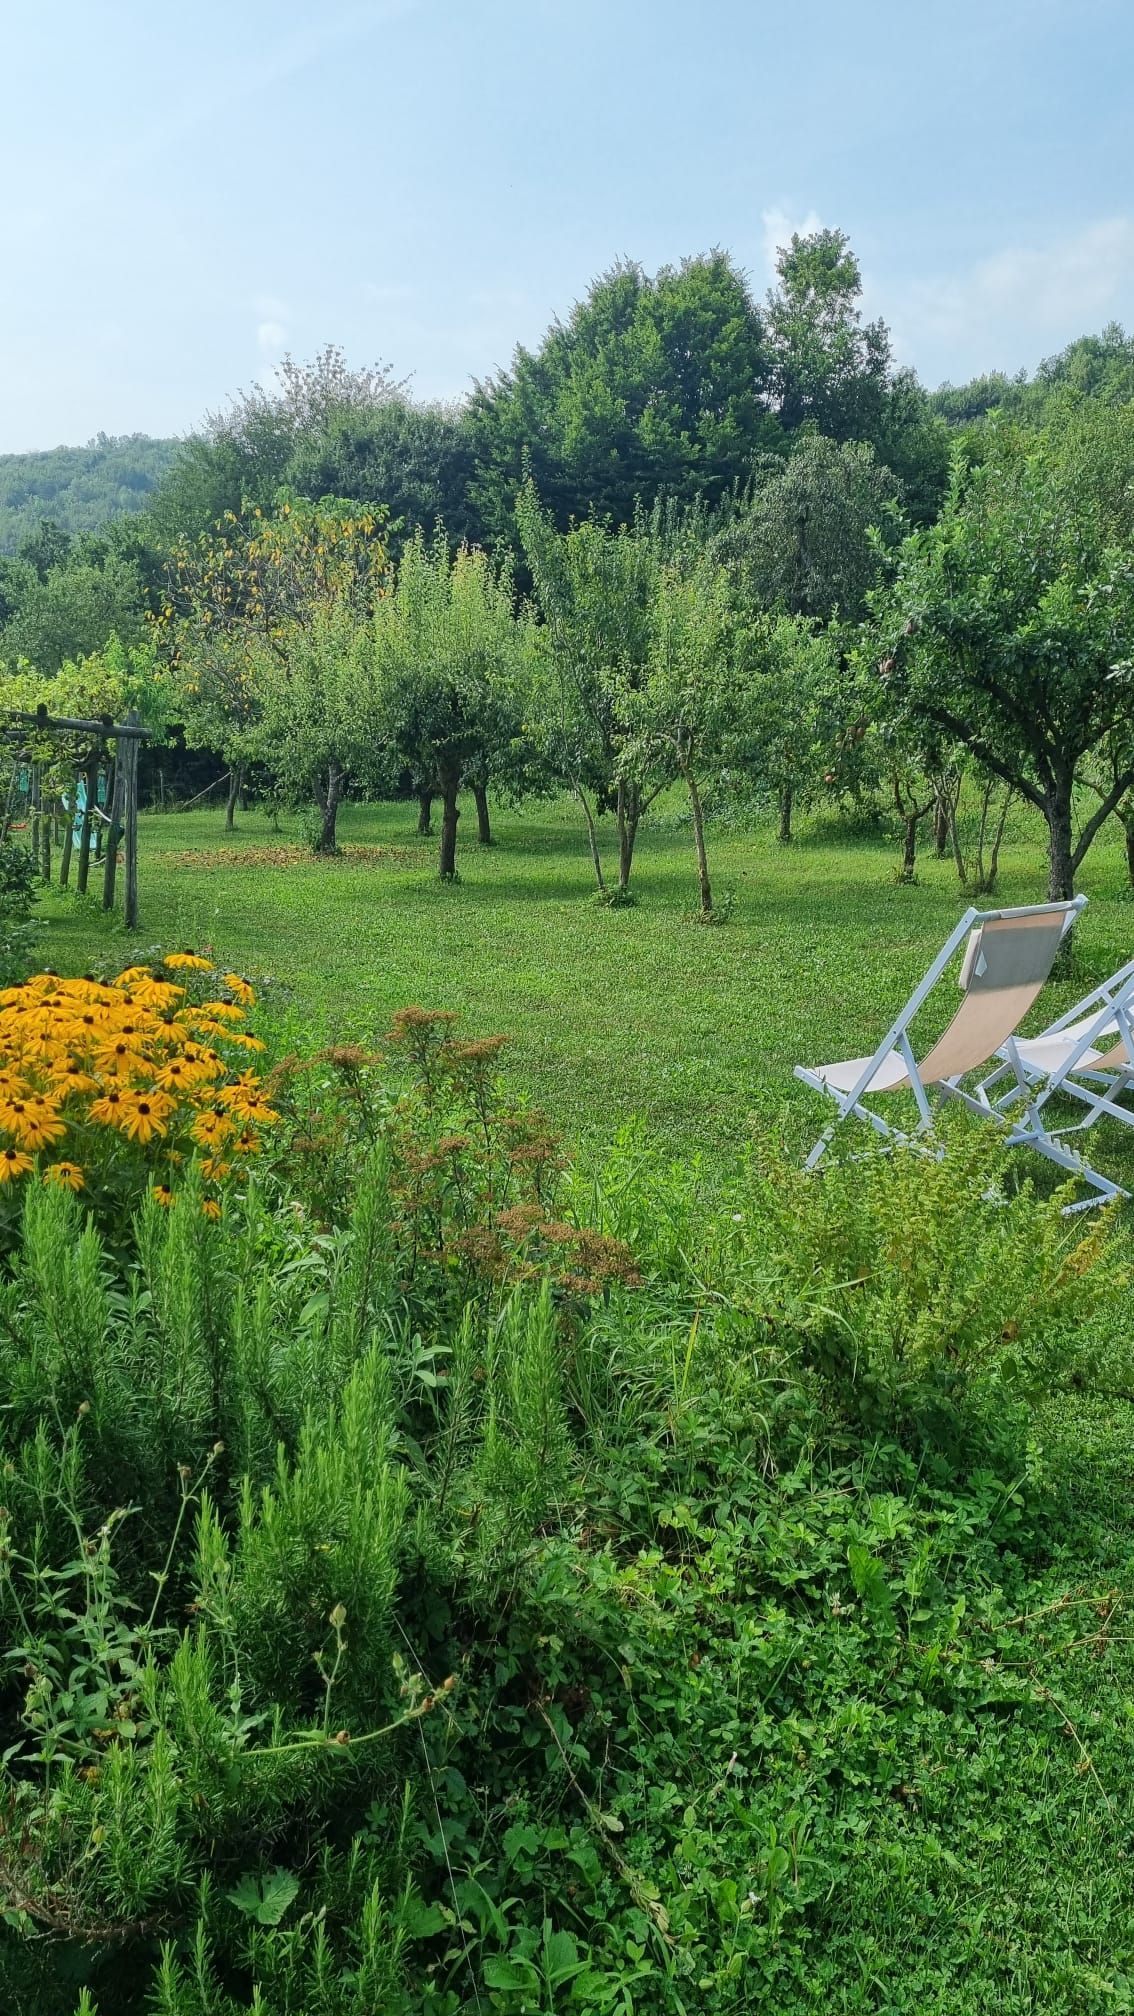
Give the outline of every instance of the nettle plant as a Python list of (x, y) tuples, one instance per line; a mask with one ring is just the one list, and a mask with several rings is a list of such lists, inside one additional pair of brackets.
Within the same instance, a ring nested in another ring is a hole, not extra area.
[(818, 1180), (769, 1158), (758, 1166), (734, 1244), (765, 1280), (764, 1306), (771, 1333), (795, 1338), (801, 1358), (818, 1372), (828, 1393), (851, 1420), (891, 1433), (951, 1443), (967, 1425), (1008, 1423), (1013, 1411), (1087, 1371), (1131, 1285), (1129, 1265), (1110, 1210), (1093, 1213), (1089, 1223), (1063, 1212), (1074, 1191), (1066, 1186), (1041, 1196), (1029, 1181), (1020, 1182), (1007, 1150), (991, 1129), (953, 1128), (937, 1158), (910, 1146), (833, 1166)]

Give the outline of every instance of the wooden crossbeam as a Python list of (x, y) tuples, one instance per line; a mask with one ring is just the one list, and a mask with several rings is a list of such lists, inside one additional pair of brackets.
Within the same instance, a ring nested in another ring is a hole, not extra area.
[(6, 710), (14, 721), (33, 724), (39, 729), (80, 732), (103, 739), (121, 738), (138, 740), (149, 739), (150, 732), (135, 721), (115, 724), (109, 716), (96, 720), (49, 716), (43, 704), (33, 712), (15, 709)]

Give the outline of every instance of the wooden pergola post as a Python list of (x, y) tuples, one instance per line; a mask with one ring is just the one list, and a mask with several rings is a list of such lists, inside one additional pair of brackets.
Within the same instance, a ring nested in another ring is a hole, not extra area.
[(107, 829), (102, 907), (105, 913), (113, 910), (115, 897), (118, 845), (121, 833), (125, 754), (120, 750), (114, 765), (114, 784)]
[[(139, 740), (136, 736), (129, 739), (126, 745), (124, 771), (125, 889), (124, 894), (124, 922), (128, 930), (135, 930), (138, 922), (137, 847)], [(136, 710), (127, 715), (127, 725), (139, 726)]]
[[(100, 834), (102, 826), (95, 826), (100, 752), (114, 741), (113, 787), (108, 825), (102, 907), (107, 913), (114, 908), (117, 874), (117, 851), (120, 838), (125, 840), (124, 920), (128, 931), (138, 928), (137, 838), (139, 745), (149, 737), (134, 709), (116, 726), (109, 715), (97, 720), (49, 716), (43, 703), (33, 713), (15, 709), (8, 710), (12, 723), (32, 723), (40, 734), (51, 731), (89, 738), (90, 753), (85, 764), (86, 798), (79, 839), (78, 891), (85, 894), (88, 886), (92, 830)], [(56, 808), (42, 804), (42, 765), (35, 763), (32, 769), (32, 856), (50, 881), (51, 844)], [(74, 839), (76, 788), (72, 783), (65, 806), (67, 818), (62, 868), (63, 887), (68, 882)], [(9, 789), (9, 817), (15, 787)]]

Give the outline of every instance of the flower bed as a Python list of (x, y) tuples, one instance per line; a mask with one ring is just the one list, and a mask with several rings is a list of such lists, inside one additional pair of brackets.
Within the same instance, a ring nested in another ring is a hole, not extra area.
[(183, 951), (149, 965), (132, 965), (109, 983), (40, 973), (0, 992), (0, 1185), (10, 1196), (31, 1178), (82, 1193), (103, 1222), (134, 1208), (146, 1181), (160, 1203), (171, 1203), (187, 1162), (197, 1153), (205, 1186), (203, 1207), (210, 1217), (219, 1213), (225, 1180), (237, 1180), (261, 1147), (261, 1132), (280, 1118), (248, 1056), (264, 1051), (263, 1041), (243, 1025), (256, 997), (249, 983), (233, 971), (217, 979), (211, 960)]

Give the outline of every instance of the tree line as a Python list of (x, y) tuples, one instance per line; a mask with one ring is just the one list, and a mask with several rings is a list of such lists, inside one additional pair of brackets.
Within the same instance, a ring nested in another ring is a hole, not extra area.
[[(996, 840), (1013, 797), (1034, 805), (1047, 824), (1052, 894), (1068, 894), (1091, 841), (1113, 814), (1123, 820), (1134, 875), (1134, 746), (1130, 685), (1134, 645), (1134, 346), (1114, 328), (1048, 362), (1030, 383), (992, 377), (930, 396), (893, 359), (885, 324), (861, 320), (859, 268), (841, 232), (794, 236), (763, 305), (721, 251), (649, 277), (627, 262), (600, 278), (569, 318), (456, 409), (415, 404), (382, 366), (354, 372), (335, 348), (242, 396), (187, 441), (144, 514), (78, 539), (45, 522), (0, 569), (0, 653), (46, 679), (117, 644), (150, 655), (152, 709), (227, 764), (231, 807), (250, 772), (291, 802), (311, 803), (316, 846), (333, 849), (343, 793), (414, 785), (425, 826), (440, 806), (440, 872), (455, 873), (460, 789), (473, 792), (481, 841), (491, 840), (489, 791), (509, 799), (569, 787), (579, 807), (599, 893), (628, 900), (638, 828), (660, 791), (679, 782), (687, 792), (702, 916), (714, 914), (705, 809), (731, 790), (773, 797), (785, 843), (798, 810), (819, 797), (888, 804), (903, 833), (902, 874), (912, 874), (923, 821), (970, 887), (995, 877)], [(972, 777), (983, 812), (975, 860), (963, 850), (955, 811), (964, 779)], [(617, 859), (604, 861), (602, 814), (617, 828)]]

